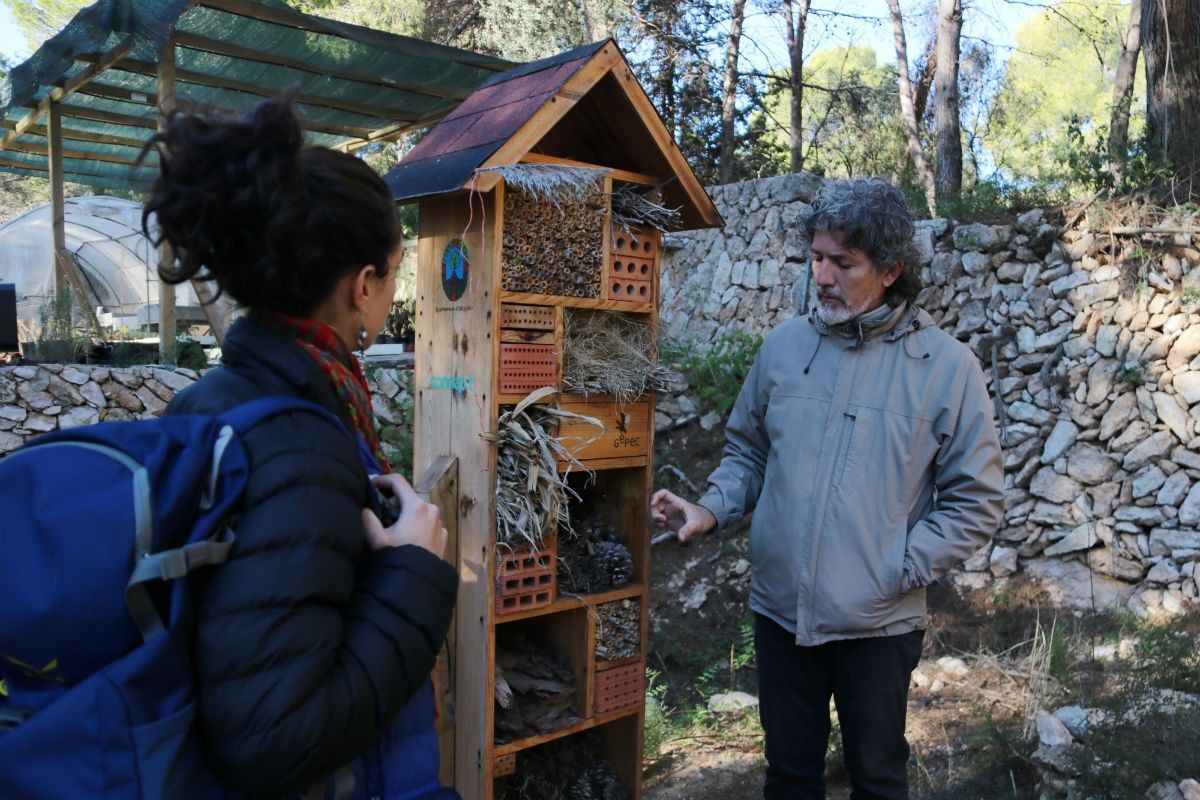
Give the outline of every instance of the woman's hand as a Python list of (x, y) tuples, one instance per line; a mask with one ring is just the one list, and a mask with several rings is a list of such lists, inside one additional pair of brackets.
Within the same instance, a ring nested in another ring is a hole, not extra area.
[(369, 509), (364, 509), (362, 515), (366, 538), (369, 546), (374, 549), (411, 544), (422, 547), (439, 558), (443, 557), (448, 533), (441, 523), (439, 510), (436, 505), (423, 501), (400, 474), (393, 474), (374, 476), (371, 483), (385, 494), (391, 496), (400, 509), (400, 514), (395, 523), (386, 529), (375, 514)]
[(666, 528), (675, 531), (680, 542), (685, 542), (696, 535), (705, 533), (716, 526), (717, 521), (711, 511), (700, 505), (686, 501), (669, 491), (664, 489), (656, 492), (651, 499), (650, 508), (652, 518), (659, 528)]

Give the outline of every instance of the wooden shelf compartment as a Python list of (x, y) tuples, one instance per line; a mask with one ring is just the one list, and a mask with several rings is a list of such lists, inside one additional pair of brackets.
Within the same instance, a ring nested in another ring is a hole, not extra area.
[[(565, 655), (574, 675), (574, 693), (573, 702), (577, 718), (586, 721), (592, 702), (592, 667), (589, 610), (581, 607), (556, 614), (531, 615), (518, 620), (515, 624), (497, 625), (495, 635), (497, 653), (506, 648), (506, 643), (518, 638), (526, 638), (543, 651), (553, 648)], [(549, 741), (576, 727), (576, 723), (557, 730), (536, 734), (513, 742), (495, 745), (494, 756), (504, 755), (508, 745), (533, 740)]]
[(500, 300), (506, 303), (535, 304), (587, 309), (621, 311), (632, 313), (643, 313), (648, 314), (654, 312), (654, 304), (650, 302), (637, 302), (633, 301), (570, 297), (555, 295), (502, 291), (500, 293)]
[[(607, 726), (616, 721), (624, 720), (628, 721), (636, 716), (640, 716), (641, 708), (633, 707), (616, 711), (584, 720), (572, 726), (548, 733), (538, 735), (496, 746), (494, 750), (494, 756), (498, 758), (533, 748), (543, 744), (577, 734), (592, 729)], [(622, 775), (618, 767), (618, 776)], [(639, 747), (638, 753), (642, 752)]]
[(587, 720), (568, 730), (561, 730), (551, 735), (512, 742), (496, 751), (496, 760), (515, 759), (510, 769), (518, 775), (523, 775), (528, 766), (522, 763), (532, 755), (536, 748), (576, 735), (587, 734), (596, 748), (596, 754), (610, 765), (618, 780), (634, 799), (641, 795), (642, 773), (642, 716), (639, 709), (631, 709)]
[(562, 613), (579, 609), (592, 608), (600, 604), (611, 601), (642, 597), (644, 588), (641, 584), (632, 583), (623, 587), (605, 592), (586, 595), (559, 596), (556, 600), (547, 606), (498, 616), (495, 620), (497, 626), (513, 622), (517, 622), (531, 618)]

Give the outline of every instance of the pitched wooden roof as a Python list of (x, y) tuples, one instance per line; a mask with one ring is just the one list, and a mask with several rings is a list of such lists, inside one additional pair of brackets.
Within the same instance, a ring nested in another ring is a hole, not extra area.
[(687, 228), (711, 227), (722, 224), (719, 214), (677, 147), (613, 40), (605, 40), (494, 75), (445, 118), (384, 177), (399, 203), (475, 188), (483, 192), (495, 187), (498, 177), (479, 168), (513, 163), (535, 155), (566, 158), (669, 179), (663, 188), (666, 201), (681, 206)]

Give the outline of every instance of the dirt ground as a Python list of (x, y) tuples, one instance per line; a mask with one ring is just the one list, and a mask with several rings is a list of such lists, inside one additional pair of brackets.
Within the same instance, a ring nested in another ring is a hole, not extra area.
[[(756, 696), (747, 594), (746, 525), (683, 545), (673, 541), (654, 547), (649, 657), (652, 691), (668, 720), (657, 751), (646, 754), (645, 800), (743, 800), (760, 796), (764, 770), (761, 733), (755, 710), (714, 715), (705, 704), (712, 693), (740, 690)], [(952, 586), (936, 585), (929, 590), (930, 617), (923, 659), (915, 675), (909, 701), (910, 782), (912, 797), (933, 800), (980, 800), (1035, 797), (1036, 774), (1020, 744), (1028, 733), (1030, 675), (1022, 674), (1022, 661), (1012, 657), (1052, 623), (1077, 635), (1096, 636), (1110, 623), (1055, 616), (1039, 589), (1018, 578), (996, 588), (961, 597)], [(722, 431), (705, 432), (695, 424), (660, 437), (657, 444), (658, 484), (695, 499), (721, 453)], [(838, 800), (850, 796), (835, 728), (827, 773), (828, 797)], [(938, 665), (943, 657), (962, 660)], [(648, 722), (648, 739), (655, 738)]]

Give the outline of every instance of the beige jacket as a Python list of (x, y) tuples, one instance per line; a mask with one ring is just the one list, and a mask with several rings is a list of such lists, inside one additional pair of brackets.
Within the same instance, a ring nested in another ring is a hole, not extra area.
[(830, 330), (809, 316), (785, 322), (766, 339), (731, 412), (723, 461), (709, 478), (709, 489), (700, 501), (724, 526), (754, 511), (750, 537), (752, 571), (750, 607), (796, 633), (797, 645), (814, 645), (833, 640), (905, 633), (925, 625), (925, 588), (988, 541), (1002, 520), (1003, 466), (991, 405), (978, 361), (968, 348), (937, 327), (923, 310), (900, 307), (872, 328), (856, 322)]

